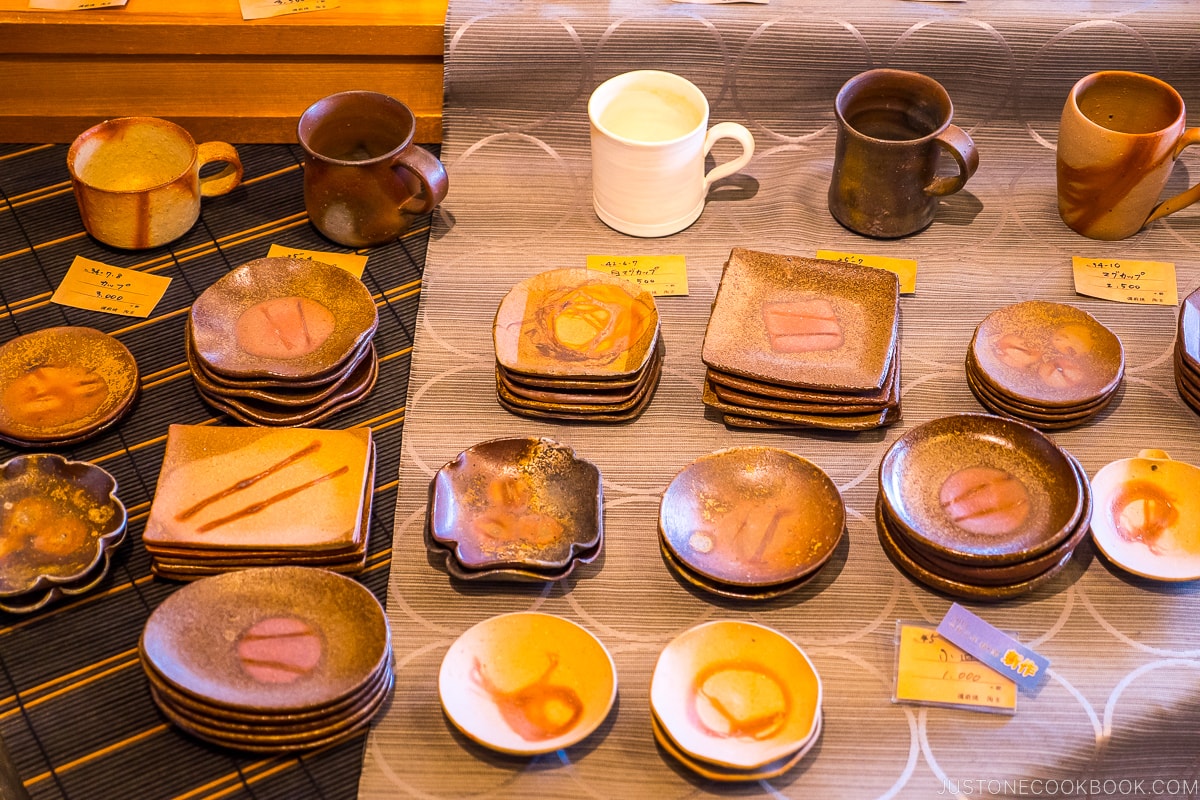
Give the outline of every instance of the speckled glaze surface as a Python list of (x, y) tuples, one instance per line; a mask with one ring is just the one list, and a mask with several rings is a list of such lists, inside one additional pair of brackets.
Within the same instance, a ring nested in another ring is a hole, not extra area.
[(966, 377), (968, 386), (983, 407), (994, 414), (1019, 420), (1043, 430), (1061, 430), (1076, 427), (1094, 418), (1110, 404), (1115, 396), (1115, 392), (1106, 395), (1099, 400), (1079, 408), (1039, 410), (1034, 410), (1032, 404), (1021, 404), (1000, 394), (974, 372), (970, 363), (967, 364)]
[(965, 363), (966, 376), (973, 389), (978, 388), (990, 398), (1018, 413), (1028, 414), (1035, 419), (1040, 415), (1046, 417), (1047, 421), (1059, 421), (1083, 418), (1096, 413), (1109, 404), (1115, 396), (1115, 390), (1096, 399), (1076, 405), (1066, 406), (1044, 406), (1018, 399), (1006, 393), (981, 372), (975, 362), (972, 353), (968, 351)]
[(898, 407), (887, 408), (881, 411), (871, 411), (836, 414), (787, 412), (732, 404), (721, 400), (713, 390), (711, 382), (706, 379), (702, 392), (702, 400), (704, 404), (724, 413), (728, 421), (729, 417), (755, 420), (765, 423), (764, 428), (803, 428), (854, 431), (869, 430), (893, 424), (901, 419)]
[(603, 552), (604, 538), (602, 533), (598, 542), (591, 547), (580, 551), (563, 567), (544, 569), (521, 566), (499, 566), (474, 569), (465, 567), (458, 561), (453, 548), (441, 544), (435, 540), (427, 524), (423, 530), (423, 542), (432, 565), (444, 571), (455, 580), (466, 581), (529, 583), (552, 583), (571, 577), (579, 566), (593, 563)]
[(883, 387), (877, 391), (858, 395), (832, 392), (828, 393), (800, 390), (794, 390), (749, 380), (710, 369), (706, 371), (706, 382), (718, 399), (733, 405), (794, 413), (837, 414), (863, 413), (886, 410), (900, 403), (900, 359), (894, 357)]
[(899, 320), (898, 281), (894, 273), (856, 265), (734, 248), (727, 261), (705, 333), (701, 359), (709, 367), (758, 381), (796, 387), (844, 392), (877, 390), (884, 384), (894, 352)]

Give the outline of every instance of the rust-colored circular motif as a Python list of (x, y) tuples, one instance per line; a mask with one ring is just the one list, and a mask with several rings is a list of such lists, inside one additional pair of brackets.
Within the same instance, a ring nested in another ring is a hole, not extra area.
[(336, 325), (335, 317), (325, 306), (309, 298), (296, 296), (270, 298), (251, 306), (238, 318), (235, 330), (239, 346), (249, 354), (264, 358), (289, 360), (306, 356), (317, 350), (330, 336)]

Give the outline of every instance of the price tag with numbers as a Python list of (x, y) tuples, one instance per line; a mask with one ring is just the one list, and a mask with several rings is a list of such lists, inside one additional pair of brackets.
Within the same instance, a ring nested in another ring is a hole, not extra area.
[(1088, 258), (1074, 256), (1073, 263), (1075, 289), (1078, 294), (1132, 304), (1178, 306), (1178, 298), (1175, 265), (1170, 262), (1138, 261), (1133, 260)]
[(915, 294), (916, 273), (918, 264), (916, 260), (851, 253), (821, 249), (816, 252), (816, 258), (868, 266), (887, 270), (897, 274), (899, 281), (899, 290), (901, 294)]
[(897, 663), (894, 702), (901, 702), (948, 706), (997, 713), (1016, 713), (1017, 687), (1014, 681), (983, 664), (945, 639), (930, 625), (919, 623), (897, 622)]
[(65, 11), (76, 10), (84, 10), (106, 8), (118, 8), (126, 6), (127, 0), (29, 0), (28, 8), (43, 10), (61, 10)]
[(339, 267), (361, 279), (368, 257), (364, 255), (322, 252), (282, 246), (277, 244), (272, 244), (267, 252), (267, 257), (279, 257), (301, 259), (321, 262)]
[(588, 269), (603, 271), (623, 278), (639, 285), (655, 296), (687, 295), (689, 291), (685, 257), (681, 255), (618, 256), (614, 255), (588, 255), (587, 260)]
[(50, 302), (76, 308), (132, 317), (147, 318), (164, 295), (171, 281), (168, 277), (145, 273), (126, 268), (115, 267), (77, 256), (52, 297)]
[(243, 20), (259, 19), (305, 12), (328, 10), (338, 8), (339, 4), (338, 0), (239, 0)]

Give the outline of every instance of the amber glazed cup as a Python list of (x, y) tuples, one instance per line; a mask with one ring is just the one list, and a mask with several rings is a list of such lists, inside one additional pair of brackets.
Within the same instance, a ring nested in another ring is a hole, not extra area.
[(1154, 77), (1133, 72), (1103, 71), (1083, 77), (1070, 91), (1061, 118), (1057, 151), (1057, 190), (1059, 213), (1066, 224), (1075, 231), (1093, 239), (1116, 240), (1127, 238), (1151, 222), (1186, 207), (1200, 199), (1200, 184), (1159, 203), (1158, 199), (1182, 150), (1200, 140), (1200, 128), (1185, 128), (1185, 101), (1170, 85)]
[(298, 138), (306, 153), (304, 169), (305, 205), (312, 223), (323, 236), (348, 247), (365, 247), (389, 243), (407, 232), (416, 217), (429, 212), (445, 197), (449, 182), (442, 163), (428, 151), (414, 145), (415, 116), (404, 103), (383, 94), (365, 91), (350, 91), (327, 96), (310, 106), (299, 119)]
[[(918, 73), (879, 68), (862, 73), (849, 80), (838, 93), (835, 103), (838, 126), (835, 160), (829, 195), (829, 211), (840, 224), (859, 234), (879, 238), (897, 238), (919, 232), (932, 223), (940, 197), (958, 192), (978, 167), (978, 154), (969, 134), (951, 123), (954, 108), (946, 91), (937, 81)], [(957, 165), (956, 175), (938, 177), (938, 166), (942, 153), (948, 153)]]
[[(184, 235), (199, 217), (201, 198), (227, 194), (239, 185), (244, 171), (235, 148), (224, 142), (209, 142), (197, 145), (188, 131), (166, 120), (150, 117), (127, 117), (104, 121), (79, 135), (68, 150), (67, 163), (83, 223), (88, 233), (101, 242), (121, 249), (143, 249), (164, 245)], [(200, 169), (209, 162), (226, 164), (217, 174), (201, 177)]]

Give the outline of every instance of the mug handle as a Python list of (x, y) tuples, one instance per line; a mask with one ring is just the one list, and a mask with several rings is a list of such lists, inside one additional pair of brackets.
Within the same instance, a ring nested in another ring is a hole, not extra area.
[[(1151, 222), (1180, 210), (1200, 200), (1200, 182), (1190, 188), (1156, 205), (1144, 224), (1148, 224)], [(1171, 156), (1172, 161), (1178, 158), (1185, 148), (1200, 142), (1200, 128), (1190, 128), (1185, 130), (1176, 144)]]
[(430, 152), (418, 146), (414, 146), (394, 157), (391, 163), (392, 169), (403, 168), (415, 176), (421, 184), (423, 201), (420, 207), (410, 206), (411, 198), (403, 204), (402, 210), (409, 213), (424, 214), (429, 212), (444, 199), (448, 190), (448, 177), (442, 162)]
[(950, 124), (934, 141), (953, 157), (958, 167), (958, 175), (937, 178), (924, 188), (925, 194), (937, 197), (949, 195), (961, 190), (967, 181), (977, 170), (979, 162), (976, 146), (970, 136), (958, 126)]
[(724, 138), (733, 138), (742, 145), (743, 151), (740, 156), (730, 161), (715, 167), (705, 175), (703, 188), (706, 192), (712, 183), (735, 173), (749, 162), (754, 152), (754, 138), (750, 131), (744, 126), (738, 123), (730, 122), (722, 122), (712, 127), (708, 132), (704, 140), (703, 157), (707, 155), (718, 140)]
[(224, 163), (228, 166), (217, 174), (200, 178), (201, 197), (212, 197), (227, 194), (239, 185), (243, 176), (243, 166), (236, 150), (232, 145), (222, 142), (207, 142), (199, 145), (197, 151), (200, 168), (209, 163)]

